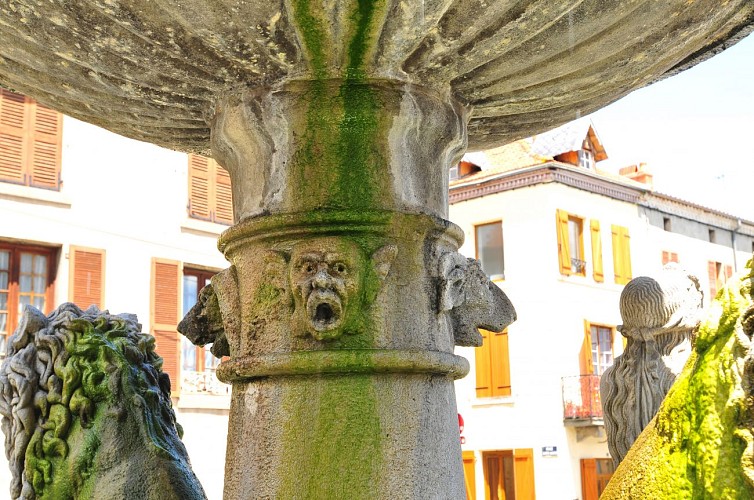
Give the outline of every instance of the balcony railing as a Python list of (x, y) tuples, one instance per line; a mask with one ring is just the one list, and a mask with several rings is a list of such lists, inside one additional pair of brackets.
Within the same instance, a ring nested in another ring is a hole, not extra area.
[(578, 259), (574, 258), (571, 258), (572, 272), (576, 273), (577, 274), (584, 274), (585, 270), (586, 262), (583, 260)]
[(569, 421), (586, 421), (602, 420), (603, 415), (599, 388), (600, 384), (600, 376), (596, 375), (581, 375), (581, 376), (562, 377), (562, 390), (564, 414), (564, 420)]
[(194, 371), (182, 370), (181, 375), (181, 385), (180, 389), (182, 394), (199, 394), (222, 395), (229, 395), (231, 391), (231, 386), (220, 382), (213, 371), (206, 371), (200, 372)]

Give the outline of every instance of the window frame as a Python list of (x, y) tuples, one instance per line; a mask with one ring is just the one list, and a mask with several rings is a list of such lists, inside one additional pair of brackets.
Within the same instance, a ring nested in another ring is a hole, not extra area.
[[(0, 334), (7, 337), (13, 334), (18, 325), (20, 317), (19, 305), (20, 295), (19, 284), (20, 266), (19, 257), (21, 253), (30, 253), (47, 257), (47, 282), (44, 294), (45, 300), (45, 309), (43, 313), (47, 315), (52, 312), (54, 304), (55, 281), (57, 274), (57, 260), (59, 248), (36, 245), (29, 245), (4, 241), (0, 241), (0, 251), (9, 251), (9, 276), (7, 293), (9, 294), (5, 311), (7, 315), (6, 322), (6, 331)], [(0, 352), (0, 357), (4, 356), (5, 352)]]
[[(558, 253), (559, 269), (561, 274), (568, 276), (572, 275), (585, 277), (587, 264), (585, 252), (584, 239), (584, 227), (587, 219), (585, 217), (571, 213), (561, 209), (556, 209), (556, 228), (558, 248)], [(582, 259), (577, 259), (572, 256), (571, 239), (571, 222), (578, 224), (578, 245), (577, 250)], [(568, 264), (566, 267), (566, 260)]]
[(478, 223), (473, 225), (474, 229), (474, 235), (475, 257), (480, 263), (484, 270), (483, 262), (480, 258), (479, 249), (479, 240), (478, 229), (485, 226), (499, 225), (500, 229), (502, 266), (501, 272), (489, 275), (490, 280), (497, 281), (503, 281), (505, 278), (505, 239), (503, 233), (503, 219), (498, 219), (487, 222)]

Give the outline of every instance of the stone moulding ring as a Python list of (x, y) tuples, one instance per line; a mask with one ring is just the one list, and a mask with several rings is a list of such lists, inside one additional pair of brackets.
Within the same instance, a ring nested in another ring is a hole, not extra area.
[(454, 379), (462, 378), (469, 372), (470, 366), (466, 359), (451, 353), (436, 351), (365, 349), (345, 349), (339, 350), (301, 351), (290, 353), (278, 353), (259, 356), (249, 356), (227, 360), (221, 363), (216, 373), (218, 378), (225, 383), (230, 383), (270, 376), (305, 376), (320, 374), (422, 373), (448, 376)]

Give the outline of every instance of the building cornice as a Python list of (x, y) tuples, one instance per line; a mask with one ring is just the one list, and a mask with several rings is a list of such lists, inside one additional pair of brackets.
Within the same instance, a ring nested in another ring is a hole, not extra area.
[(581, 171), (558, 162), (548, 162), (542, 164), (499, 174), (495, 176), (468, 182), (456, 184), (450, 188), (449, 200), (450, 204), (524, 187), (555, 182), (593, 193), (636, 204), (647, 188), (619, 183), (589, 171)]
[(501, 173), (488, 177), (458, 182), (450, 187), (449, 202), (452, 204), (498, 193), (541, 184), (558, 183), (596, 194), (631, 203), (665, 213), (754, 237), (754, 222), (726, 213), (654, 191), (648, 186), (642, 186), (632, 181), (623, 182), (601, 174), (553, 161)]
[(754, 237), (754, 222), (723, 212), (657, 192), (646, 192), (639, 201), (639, 205), (668, 214), (703, 223), (719, 228)]

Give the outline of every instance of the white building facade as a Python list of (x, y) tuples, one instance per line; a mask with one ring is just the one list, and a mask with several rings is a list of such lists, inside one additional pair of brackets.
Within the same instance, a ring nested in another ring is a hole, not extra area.
[[(6, 337), (13, 332), (23, 305), (30, 302), (47, 313), (62, 303), (70, 300), (84, 309), (94, 304), (113, 313), (136, 313), (145, 331), (157, 335), (159, 353), (165, 360), (164, 369), (171, 375), (174, 405), (194, 469), (210, 499), (222, 499), (222, 490), (230, 388), (218, 382), (213, 372), (216, 362), (192, 346), (183, 345), (174, 328), (186, 309), (193, 304), (205, 278), (228, 266), (216, 246), (217, 237), (228, 225), (211, 221), (227, 222), (227, 203), (221, 200), (224, 187), (211, 191), (224, 180), (195, 172), (196, 167), (212, 170), (213, 163), (194, 158), (190, 166), (190, 156), (125, 138), (38, 106), (29, 99), (0, 89), (0, 340), (4, 354)], [(0, 466), (0, 491), (7, 492), (10, 476), (4, 457)]]
[(450, 190), (450, 220), (462, 227), (466, 238), (461, 253), (481, 260), (483, 268), (513, 301), (519, 319), (502, 335), (487, 334), (483, 348), (459, 348), (457, 352), (471, 361), (471, 373), (456, 383), (458, 410), (464, 420), (463, 441), (468, 496), (480, 499), (597, 499), (613, 469), (606, 442), (599, 393), (599, 376), (623, 350), (623, 340), (617, 328), (621, 323), (619, 299), (623, 286), (633, 277), (655, 273), (672, 260), (699, 278), (707, 302), (732, 272), (741, 271), (754, 250), (754, 223), (654, 192), (640, 168), (627, 169), (628, 174), (645, 182), (597, 171), (594, 162), (578, 162), (591, 152), (604, 152), (588, 122), (570, 143), (557, 138), (558, 130), (549, 133), (549, 144), (560, 142), (560, 147), (543, 153), (536, 143), (544, 138), (527, 139), (488, 153), (484, 171), (463, 161)]

